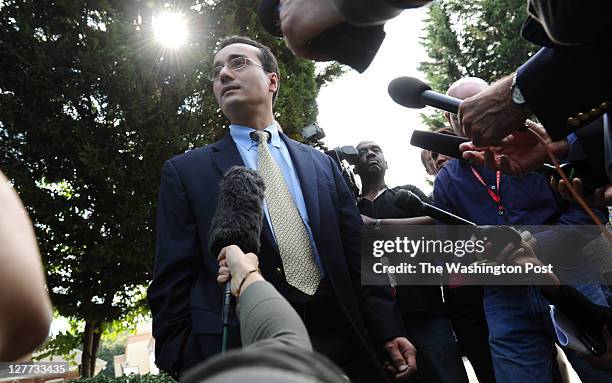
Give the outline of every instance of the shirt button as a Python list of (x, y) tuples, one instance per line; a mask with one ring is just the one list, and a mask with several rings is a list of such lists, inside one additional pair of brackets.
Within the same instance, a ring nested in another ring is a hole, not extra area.
[(279, 277), (283, 276), (283, 272), (281, 268), (276, 268), (276, 273), (278, 277), (279, 275)]

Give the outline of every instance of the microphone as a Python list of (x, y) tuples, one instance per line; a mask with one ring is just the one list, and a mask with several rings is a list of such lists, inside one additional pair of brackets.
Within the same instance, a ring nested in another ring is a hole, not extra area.
[(422, 201), (417, 195), (410, 191), (401, 189), (396, 195), (394, 201), (397, 206), (410, 212), (413, 214), (426, 215), (438, 220), (448, 225), (468, 225), (472, 227), (473, 233), (477, 238), (482, 238), (491, 244), (491, 254), (499, 254), (507, 244), (512, 243), (516, 249), (520, 246), (522, 238), (519, 231), (510, 226), (483, 225), (479, 226), (470, 221)]
[(388, 92), (392, 99), (397, 103), (408, 108), (418, 109), (423, 108), (427, 105), (452, 113), (457, 114), (459, 105), (462, 100), (439, 93), (431, 90), (431, 87), (422, 81), (412, 77), (399, 77), (390, 82), (388, 88)]
[(464, 142), (468, 142), (469, 139), (462, 137), (446, 134), (415, 130), (411, 137), (410, 144), (417, 147), (448, 156), (453, 158), (462, 159), (462, 155), (459, 149), (459, 145)]
[[(238, 166), (233, 166), (223, 177), (219, 185), (219, 195), (214, 216), (212, 220), (209, 241), (209, 253), (217, 256), (223, 248), (232, 244), (239, 246), (242, 251), (246, 253), (250, 252), (258, 253), (260, 246), (260, 234), (262, 229), (263, 219), (262, 203), (265, 187), (263, 179), (256, 171)], [(224, 328), (223, 343), (223, 349), (226, 347), (227, 328), (231, 321), (232, 304), (231, 283), (227, 282), (224, 288), (222, 310), (222, 319)]]
[(398, 207), (411, 212), (416, 215), (426, 215), (450, 225), (465, 225), (476, 226), (476, 224), (446, 211), (424, 202), (415, 194), (413, 192), (402, 189), (398, 191), (395, 197), (394, 202)]
[[(382, 25), (361, 27), (356, 26), (343, 22), (313, 38), (310, 42), (314, 50), (331, 58), (341, 63), (348, 65), (362, 74), (367, 69), (377, 53), (386, 35)], [(264, 29), (272, 35), (279, 37), (283, 36), (280, 24), (279, 13), (279, 0), (262, 0), (258, 7), (257, 14)]]

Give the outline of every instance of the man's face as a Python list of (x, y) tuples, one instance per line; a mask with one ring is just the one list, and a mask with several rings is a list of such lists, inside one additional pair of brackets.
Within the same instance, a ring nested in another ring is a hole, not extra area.
[(255, 111), (259, 108), (271, 108), (272, 102), (272, 95), (276, 90), (278, 83), (277, 75), (273, 73), (268, 73), (261, 67), (260, 52), (259, 48), (246, 44), (237, 43), (226, 46), (216, 54), (213, 63), (213, 67), (224, 65), (238, 57), (245, 57), (249, 59), (241, 69), (233, 70), (226, 65), (221, 70), (218, 77), (213, 80), (213, 93), (224, 114), (231, 120), (233, 115), (247, 111)]
[(436, 171), (436, 175), (451, 159), (451, 158), (443, 154), (432, 152), (432, 158), (434, 161), (434, 166)]
[(357, 146), (358, 156), (358, 161), (356, 167), (356, 172), (361, 175), (374, 175), (382, 173), (383, 176), (387, 168), (387, 164), (381, 149), (375, 142), (362, 142)]

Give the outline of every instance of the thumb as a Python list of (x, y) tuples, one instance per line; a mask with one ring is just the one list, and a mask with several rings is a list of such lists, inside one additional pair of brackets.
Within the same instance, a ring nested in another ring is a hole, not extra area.
[(399, 372), (405, 371), (408, 367), (404, 358), (404, 357), (400, 351), (398, 345), (395, 341), (390, 341), (392, 342), (387, 343), (386, 349), (393, 363)]

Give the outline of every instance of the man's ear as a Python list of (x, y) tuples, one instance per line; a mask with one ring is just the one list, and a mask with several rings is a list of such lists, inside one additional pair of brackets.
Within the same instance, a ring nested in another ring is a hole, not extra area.
[(279, 85), (279, 76), (275, 73), (269, 73), (269, 77), (268, 75), (269, 81), (269, 90), (271, 93), (275, 93), (278, 91)]

